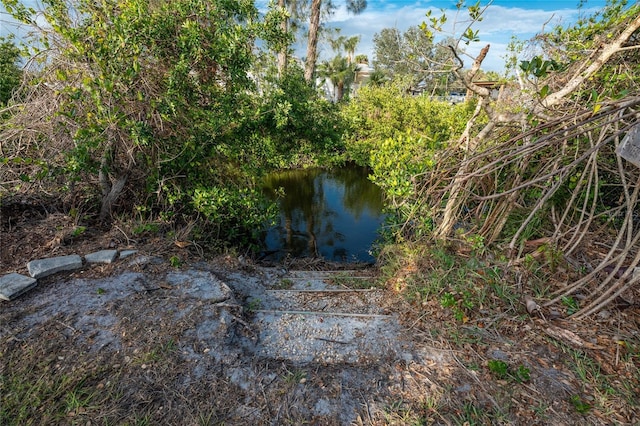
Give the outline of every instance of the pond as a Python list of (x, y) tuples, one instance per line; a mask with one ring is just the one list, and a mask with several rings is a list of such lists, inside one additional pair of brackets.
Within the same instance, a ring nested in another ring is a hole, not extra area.
[(378, 231), (384, 220), (382, 191), (368, 179), (369, 169), (352, 165), (330, 170), (317, 168), (280, 171), (269, 175), (265, 178), (264, 187), (267, 194), (279, 203), (280, 214), (276, 225), (268, 229), (264, 241), (264, 257), (273, 260), (280, 260), (287, 255), (297, 258), (304, 257), (321, 257), (327, 260), (343, 262), (374, 262), (375, 258), (371, 254), (371, 249), (378, 236)]

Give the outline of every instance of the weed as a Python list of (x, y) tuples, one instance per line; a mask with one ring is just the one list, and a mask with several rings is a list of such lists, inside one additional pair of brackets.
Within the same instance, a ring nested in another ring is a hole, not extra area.
[(283, 290), (290, 289), (292, 288), (294, 283), (293, 282), (292, 280), (286, 278), (281, 280), (273, 287), (276, 289), (281, 289)]
[(213, 419), (215, 418), (215, 414), (212, 410), (211, 412), (205, 413), (199, 413), (198, 416), (197, 420), (197, 424), (201, 426), (208, 426), (212, 424), (213, 424)]
[(147, 426), (151, 424), (151, 420), (149, 415), (146, 415), (142, 417), (137, 417), (133, 419), (132, 425), (135, 426)]
[(438, 247), (433, 250), (432, 255), (433, 257), (443, 269), (447, 270), (451, 270), (454, 266), (456, 264), (456, 260), (454, 256), (446, 251), (444, 248)]
[(182, 261), (178, 256), (174, 255), (169, 260), (171, 266), (175, 268), (177, 268), (181, 267), (182, 263)]
[(252, 298), (254, 299), (249, 300), (246, 305), (245, 307), (246, 309), (249, 313), (253, 313), (260, 309), (262, 303), (261, 299), (257, 298)]
[(563, 260), (563, 255), (562, 251), (548, 244), (544, 244), (539, 249), (543, 254), (546, 261), (550, 268), (551, 272), (555, 272), (557, 268)]
[(530, 369), (521, 365), (514, 371), (513, 375), (517, 382), (522, 383), (531, 381), (530, 380)]
[(294, 371), (287, 371), (287, 373), (284, 378), (284, 382), (288, 384), (298, 384), (305, 383), (306, 381), (306, 372), (303, 370), (296, 370)]
[(71, 413), (75, 413), (87, 408), (93, 399), (95, 395), (94, 393), (88, 393), (87, 391), (80, 388), (77, 388), (72, 391), (67, 393), (66, 398), (66, 408), (67, 412)]
[(385, 407), (384, 415), (388, 424), (400, 424), (404, 425), (415, 424), (419, 424), (414, 417), (411, 408), (411, 404), (407, 404), (403, 399), (393, 401)]
[(137, 226), (133, 228), (133, 232), (135, 235), (139, 235), (145, 233), (157, 233), (159, 229), (158, 225), (154, 223), (145, 223)]
[(177, 350), (177, 346), (174, 340), (170, 338), (168, 341), (157, 346), (150, 351), (145, 353), (137, 362), (141, 364), (156, 362), (162, 359), (169, 354)]
[(473, 252), (478, 255), (482, 255), (485, 251), (484, 238), (483, 236), (476, 234), (467, 235), (469, 234), (462, 234), (463, 239), (470, 247)]
[(471, 330), (466, 329), (462, 329), (457, 326), (451, 326), (453, 327), (445, 329), (447, 338), (456, 346), (461, 346), (467, 344), (481, 344), (482, 340), (481, 336)]
[(578, 395), (574, 395), (570, 397), (570, 401), (578, 413), (585, 414), (593, 407), (591, 405), (583, 401), (581, 397)]
[(574, 298), (570, 296), (566, 296), (561, 298), (561, 302), (567, 309), (567, 315), (571, 315), (579, 310), (579, 305), (578, 301)]
[(162, 347), (162, 351), (166, 353), (170, 353), (176, 351), (177, 349), (177, 345), (174, 339), (170, 338)]
[(498, 380), (502, 380), (507, 379), (514, 382), (519, 383), (524, 383), (530, 381), (530, 369), (522, 365), (518, 366), (515, 370), (510, 369), (508, 364), (501, 360), (488, 360), (488, 366), (489, 370), (495, 375)]
[(368, 289), (374, 286), (370, 279), (362, 277), (356, 277), (349, 275), (345, 273), (338, 273), (332, 278), (333, 284), (343, 286), (347, 288), (354, 289)]
[(471, 402), (466, 402), (463, 407), (460, 420), (462, 424), (468, 425), (485, 424), (484, 414), (485, 412), (483, 409), (475, 405)]
[(106, 290), (100, 287), (97, 290), (97, 294), (100, 295), (102, 295), (106, 293)]
[(456, 306), (457, 304), (456, 300), (453, 294), (452, 294), (448, 292), (444, 293), (440, 301), (441, 306), (444, 308), (452, 308)]
[(78, 226), (76, 227), (75, 227), (71, 234), (72, 237), (77, 237), (81, 235), (86, 231), (86, 227), (84, 226)]
[(547, 410), (549, 409), (549, 404), (544, 402), (540, 402), (537, 406), (533, 407), (533, 411), (535, 414), (536, 418), (541, 420), (545, 420), (548, 414)]
[(472, 294), (469, 290), (463, 290), (461, 294), (458, 295), (458, 298), (453, 294), (449, 292), (444, 293), (440, 301), (441, 307), (451, 309), (454, 317), (458, 321), (464, 323), (469, 321), (467, 314), (468, 311), (472, 309), (475, 305), (473, 301), (474, 296)]
[(488, 360), (488, 366), (489, 370), (500, 380), (507, 378), (508, 372), (508, 365), (506, 362), (499, 360)]
[(550, 286), (547, 282), (543, 281), (537, 281), (537, 280), (533, 283), (532, 288), (533, 294), (536, 299), (543, 299), (547, 297), (550, 293)]

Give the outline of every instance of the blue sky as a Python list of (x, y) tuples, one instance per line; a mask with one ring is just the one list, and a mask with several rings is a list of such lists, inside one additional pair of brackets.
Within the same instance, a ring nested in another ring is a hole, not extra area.
[[(487, 70), (502, 71), (507, 46), (513, 36), (523, 40), (529, 39), (542, 30), (544, 23), (548, 22), (547, 29), (559, 23), (565, 25), (576, 21), (581, 14), (587, 16), (604, 7), (606, 0), (587, 0), (580, 11), (577, 6), (580, 0), (532, 0), (528, 1), (508, 0), (494, 0), (485, 12), (483, 21), (476, 24), (481, 42), (470, 45), (467, 49), (468, 54), (474, 54), (487, 44), (491, 44), (489, 53), (483, 64), (483, 69)], [(369, 0), (367, 9), (362, 14), (355, 16), (348, 14), (345, 7), (340, 7), (329, 21), (328, 25), (341, 29), (341, 36), (361, 35), (358, 53), (366, 54), (373, 60), (373, 35), (384, 28), (396, 28), (402, 32), (409, 27), (418, 25), (424, 21), (427, 10), (432, 10), (435, 16), (440, 16), (440, 9), (446, 9), (451, 24), (456, 18), (455, 0)], [(333, 55), (329, 46), (323, 45), (321, 54), (326, 57)], [(445, 27), (449, 32), (464, 29), (459, 23), (455, 29), (450, 24)], [(482, 7), (488, 4), (489, 0), (481, 0)], [(470, 66), (472, 60), (466, 59), (465, 65)], [(302, 56), (304, 50), (298, 49)]]
[[(492, 45), (482, 69), (502, 71), (507, 45), (513, 36), (523, 40), (529, 39), (543, 28), (544, 23), (548, 21), (547, 28), (557, 24), (567, 24), (575, 21), (580, 13), (589, 15), (594, 11), (602, 8), (607, 0), (586, 0), (581, 12), (576, 8), (580, 0), (532, 0), (528, 1), (508, 0), (494, 0), (485, 13), (483, 21), (477, 24), (475, 28), (479, 30), (480, 43), (473, 44), (466, 49), (470, 55), (476, 53), (488, 43)], [(385, 28), (396, 28), (403, 32), (410, 26), (418, 25), (425, 20), (425, 13), (430, 9), (439, 16), (441, 7), (446, 10), (451, 22), (455, 21), (455, 0), (369, 0), (367, 9), (362, 14), (355, 16), (348, 14), (342, 0), (333, 0), (336, 4), (341, 5), (329, 19), (326, 25), (341, 29), (341, 35), (349, 36), (360, 35), (361, 40), (357, 50), (357, 54), (366, 54), (373, 60), (373, 35)], [(0, 35), (16, 32), (18, 28), (7, 21), (8, 18), (0, 5)], [(327, 43), (320, 45), (320, 57), (326, 59), (334, 55)], [(295, 44), (296, 54), (301, 57), (306, 54), (306, 47), (303, 41)], [(258, 7), (263, 9), (269, 0), (255, 0)], [(447, 31), (460, 30), (461, 24), (454, 28), (448, 24)], [(489, 4), (489, 0), (481, 0), (481, 5)], [(37, 0), (28, 0), (31, 5)], [(466, 66), (470, 64), (471, 60), (467, 60)]]

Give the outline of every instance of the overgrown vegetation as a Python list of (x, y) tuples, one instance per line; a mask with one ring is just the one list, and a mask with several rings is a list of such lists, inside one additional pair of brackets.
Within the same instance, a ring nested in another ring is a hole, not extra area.
[[(48, 24), (31, 47), (33, 56), (23, 74), (17, 66), (19, 51), (10, 39), (0, 40), (0, 106), (7, 104), (0, 117), (0, 200), (46, 192), (52, 195), (75, 222), (69, 238), (81, 238), (89, 232), (88, 221), (128, 220), (134, 238), (162, 232), (179, 247), (215, 240), (211, 247), (253, 245), (274, 211), (257, 186), (265, 171), (314, 164), (330, 165), (349, 159), (371, 168), (371, 179), (386, 192), (389, 215), (386, 244), (378, 256), (382, 279), (389, 290), (402, 294), (412, 310), (405, 312), (408, 329), (448, 349), (469, 350), (457, 360), (471, 381), (488, 380), (500, 394), (450, 403), (435, 392), (421, 400), (389, 402), (383, 421), (389, 423), (508, 423), (532, 380), (542, 389), (551, 368), (535, 364), (521, 353), (509, 360), (499, 348), (518, 347), (524, 334), (541, 353), (553, 346), (554, 357), (568, 364), (581, 385), (559, 390), (562, 405), (592, 419), (615, 413), (624, 420), (637, 419), (639, 343), (624, 309), (637, 309), (640, 224), (637, 218), (640, 172), (617, 155), (622, 140), (638, 123), (640, 5), (611, 0), (606, 9), (567, 28), (559, 27), (518, 46), (509, 68), (514, 75), (505, 77), (498, 97), (478, 82), (487, 45), (466, 69), (462, 43), (481, 40), (473, 25), (486, 13), (479, 3), (457, 6), (469, 15), (468, 27), (433, 50), (433, 35), (442, 31), (447, 19), (427, 16), (427, 22), (407, 35), (430, 49), (417, 65), (428, 68), (436, 59), (448, 72), (431, 87), (448, 87), (454, 74), (474, 98), (458, 105), (408, 93), (424, 76), (389, 81), (376, 74), (354, 97), (342, 96), (354, 76), (352, 60), (339, 56), (319, 67), (316, 74), (334, 83), (338, 105), (321, 98), (310, 82), (316, 63), (311, 58), (305, 72), (294, 64), (276, 69), (273, 53), (286, 53), (292, 38), (283, 28), (285, 2), (261, 19), (251, 0), (175, 0), (162, 4), (141, 0), (44, 2), (43, 16)], [(92, 386), (124, 371), (114, 367), (96, 371), (64, 371), (54, 357), (39, 358), (28, 352), (25, 359), (53, 373), (48, 377), (35, 377), (12, 354), (10, 367), (32, 380), (25, 384), (9, 374), (1, 375), (5, 407), (0, 419), (21, 422), (33, 417), (53, 422), (91, 411), (93, 404), (124, 406), (121, 389), (103, 384), (107, 396), (98, 396)], [(169, 342), (157, 348), (146, 348), (138, 363), (179, 360)], [(594, 328), (615, 328), (596, 333), (570, 321), (561, 330), (551, 320), (566, 317), (591, 319), (599, 312)], [(35, 12), (12, 0), (1, 1), (20, 20), (37, 26)], [(527, 405), (527, 418), (543, 421), (550, 400), (539, 397)], [(133, 417), (117, 412), (113, 419), (144, 423), (158, 415), (139, 409)], [(38, 413), (21, 402), (34, 394), (47, 409)], [(208, 417), (224, 422), (224, 407), (215, 406)], [(168, 261), (175, 269), (184, 266), (183, 256), (173, 254)], [(448, 393), (467, 395), (466, 382)], [(250, 312), (260, 307), (259, 298), (243, 307)], [(387, 49), (389, 64), (398, 62), (390, 53), (415, 54)], [(312, 4), (318, 26), (321, 0)], [(296, 372), (286, 381), (297, 382), (307, 377)]]
[(18, 62), (20, 58), (20, 50), (15, 44), (12, 36), (7, 37), (0, 37), (0, 108), (6, 105), (13, 95), (14, 91), (19, 87), (22, 75)]
[[(143, 0), (116, 1), (98, 4), (82, 1), (72, 4), (57, 2), (45, 3), (44, 16), (53, 31), (41, 30), (33, 50), (39, 61), (29, 72), (34, 81), (21, 100), (21, 110), (2, 125), (2, 161), (10, 166), (1, 170), (4, 196), (43, 185), (72, 201), (68, 208), (81, 208), (96, 215), (94, 205), (99, 204), (99, 219), (109, 220), (113, 212), (141, 212), (149, 219), (183, 222), (194, 216), (201, 217), (200, 235), (211, 234), (219, 240), (240, 244), (253, 242), (273, 211), (255, 183), (266, 170), (300, 164), (339, 154), (340, 125), (333, 106), (317, 97), (314, 90), (303, 81), (302, 70), (293, 67), (279, 80), (269, 66), (260, 67), (253, 50), (258, 37), (275, 48), (289, 40), (274, 24), (277, 12), (260, 21), (253, 1), (211, 2), (180, 0), (160, 5)], [(34, 11), (8, 0), (4, 6), (24, 22), (36, 25)]]
[(421, 203), (416, 183), (421, 177), (442, 166), (439, 153), (447, 148), (450, 141), (462, 132), (474, 109), (474, 101), (454, 105), (425, 96), (412, 96), (407, 93), (409, 82), (402, 79), (380, 86), (369, 85), (359, 90), (358, 96), (341, 109), (347, 129), (344, 137), (348, 157), (360, 164), (371, 168), (371, 180), (381, 187), (387, 195), (388, 206), (397, 236), (399, 228), (403, 228), (404, 236), (410, 235), (429, 236), (433, 225), (431, 207)]

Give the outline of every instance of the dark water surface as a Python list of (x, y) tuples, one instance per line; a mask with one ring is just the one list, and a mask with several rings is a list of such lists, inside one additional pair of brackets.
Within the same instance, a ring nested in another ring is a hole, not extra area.
[[(369, 170), (352, 164), (338, 169), (326, 170), (320, 168), (281, 171), (268, 175), (264, 182), (265, 191), (279, 203), (280, 215), (277, 224), (269, 229), (265, 238), (265, 252), (269, 259), (278, 260), (289, 254), (293, 257), (321, 257), (327, 260), (349, 262), (375, 262), (370, 252), (373, 244), (378, 236), (377, 232), (384, 219), (382, 190), (368, 180)], [(284, 190), (284, 196), (279, 197), (275, 194)]]

